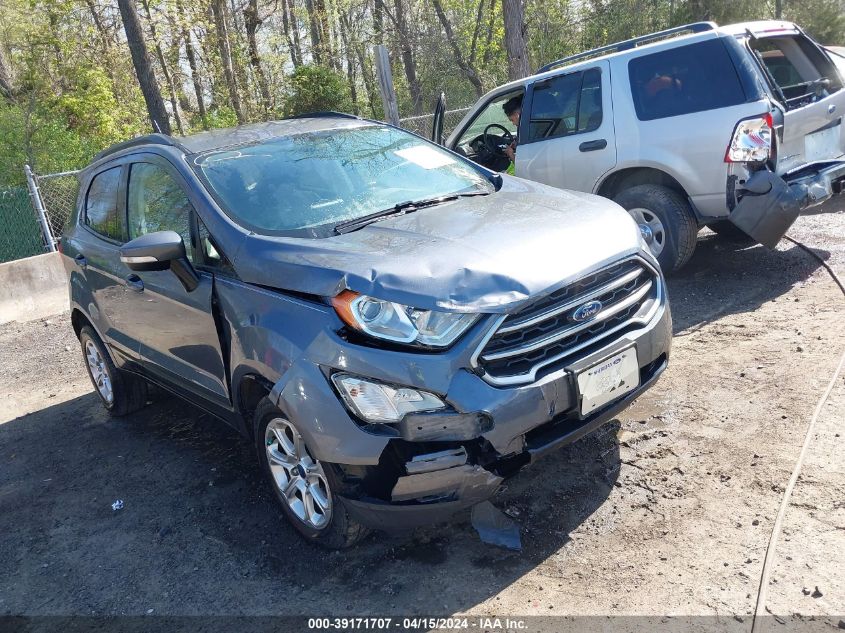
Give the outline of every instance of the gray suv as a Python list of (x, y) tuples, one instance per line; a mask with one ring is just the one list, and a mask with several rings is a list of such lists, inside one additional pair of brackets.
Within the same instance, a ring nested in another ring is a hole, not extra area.
[[(665, 272), (673, 272), (685, 264), (694, 252), (698, 230), (705, 225), (729, 238), (752, 239), (773, 248), (805, 207), (819, 204), (842, 190), (845, 179), (845, 136), (843, 132), (845, 57), (818, 45), (794, 24), (777, 20), (719, 26), (709, 22), (692, 24), (630, 40), (555, 61), (541, 68), (536, 75), (499, 87), (480, 99), (445, 142), (446, 146), (494, 170), (505, 170), (510, 163), (504, 150), (516, 140), (515, 174), (544, 184), (606, 196), (629, 210)], [(518, 129), (505, 114), (502, 107), (511, 100), (523, 100)], [(434, 139), (442, 139), (442, 99), (435, 116)]]
[(122, 416), (145, 405), (148, 382), (175, 393), (234, 426), (255, 443), (262, 471), (290, 521), (306, 537), (329, 547), (350, 546), (370, 528), (401, 528), (441, 520), (494, 494), (501, 481), (541, 455), (574, 440), (609, 420), (652, 384), (667, 365), (672, 329), (663, 278), (637, 227), (623, 209), (600, 197), (560, 190), (491, 172), (460, 156), (396, 128), (348, 116), (327, 113), (174, 139), (160, 134), (138, 138), (106, 150), (83, 172), (77, 209), (60, 242), (69, 279), (73, 322), (95, 390), (111, 413)]

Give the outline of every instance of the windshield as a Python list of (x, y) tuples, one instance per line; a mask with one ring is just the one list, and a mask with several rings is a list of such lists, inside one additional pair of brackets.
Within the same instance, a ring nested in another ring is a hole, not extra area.
[(432, 144), (399, 130), (374, 125), (370, 126), (314, 132), (276, 138), (254, 145), (200, 154), (193, 163), (210, 186), (218, 201), (231, 217), (248, 228), (261, 233), (324, 237), (332, 234), (335, 225), (383, 210), (405, 202), (476, 191), (492, 192), (493, 187), (483, 174), (462, 160)]

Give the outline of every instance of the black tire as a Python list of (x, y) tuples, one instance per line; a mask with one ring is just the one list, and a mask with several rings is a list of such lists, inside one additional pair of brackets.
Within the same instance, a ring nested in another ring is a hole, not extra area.
[[(145, 406), (147, 397), (147, 383), (142, 378), (116, 368), (102, 341), (96, 332), (89, 326), (84, 326), (80, 332), (79, 338), (86, 369), (93, 386), (103, 405), (113, 417), (122, 417), (138, 410)], [(110, 379), (112, 397), (111, 402), (104, 396), (95, 379), (88, 361), (86, 349), (89, 342), (96, 347), (102, 361), (103, 369)]]
[(739, 244), (750, 244), (755, 241), (747, 234), (734, 224), (728, 220), (722, 220), (707, 225), (711, 230), (725, 240)]
[(305, 539), (328, 549), (344, 549), (352, 546), (359, 542), (369, 534), (370, 530), (353, 519), (338, 495), (338, 491), (343, 490), (343, 483), (337, 467), (329, 463), (320, 463), (327, 481), (331, 498), (331, 512), (328, 524), (318, 529), (307, 523), (295, 514), (285, 499), (270, 469), (265, 438), (267, 428), (271, 421), (278, 419), (293, 422), (265, 396), (256, 409), (254, 419), (254, 434), (259, 462), (262, 474), (283, 512), (291, 524)]
[(688, 201), (679, 193), (663, 186), (651, 184), (641, 184), (621, 191), (613, 200), (627, 210), (640, 208), (648, 210), (658, 218), (664, 227), (665, 233), (663, 248), (657, 258), (664, 273), (669, 274), (678, 270), (688, 262), (696, 247), (698, 228), (696, 220)]

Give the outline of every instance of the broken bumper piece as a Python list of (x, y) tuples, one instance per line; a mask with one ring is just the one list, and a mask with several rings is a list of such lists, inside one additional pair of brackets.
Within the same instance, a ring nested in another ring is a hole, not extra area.
[(495, 493), (503, 478), (477, 465), (466, 464), (467, 456), (463, 449), (453, 449), (416, 457), (406, 464), (407, 475), (399, 477), (392, 491), (390, 502), (367, 498), (357, 499), (342, 499), (349, 513), (361, 523), (381, 530), (402, 530), (445, 521), (455, 513), (487, 499)]
[(758, 171), (751, 175), (742, 187), (744, 194), (729, 216), (730, 221), (756, 241), (770, 248), (774, 248), (804, 209), (823, 203), (835, 194), (841, 193), (845, 174), (845, 162), (835, 162), (808, 166), (783, 178), (767, 170)]

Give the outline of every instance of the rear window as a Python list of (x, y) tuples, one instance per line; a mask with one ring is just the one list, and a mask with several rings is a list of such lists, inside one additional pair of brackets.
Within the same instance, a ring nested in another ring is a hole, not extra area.
[(645, 121), (681, 115), (736, 105), (745, 102), (746, 98), (738, 76), (724, 44), (718, 38), (635, 58), (629, 62), (629, 75), (634, 103), (638, 119)]

